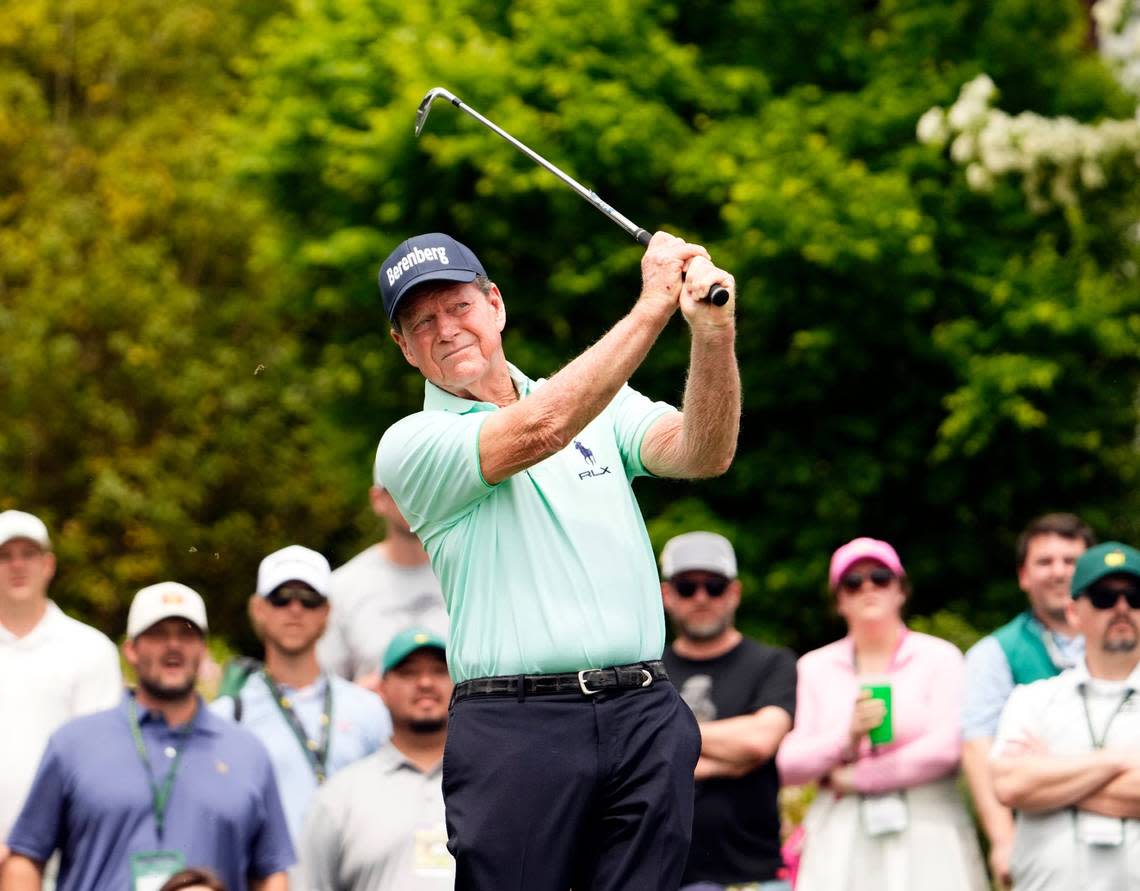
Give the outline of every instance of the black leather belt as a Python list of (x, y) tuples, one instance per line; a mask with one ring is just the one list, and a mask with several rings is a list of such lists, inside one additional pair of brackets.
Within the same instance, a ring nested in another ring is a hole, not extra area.
[(456, 685), (452, 701), (481, 696), (519, 697), (573, 693), (589, 696), (608, 690), (617, 690), (647, 687), (657, 681), (668, 680), (668, 675), (662, 660), (649, 661), (600, 669), (586, 669), (581, 671), (556, 674), (487, 677), (469, 680)]

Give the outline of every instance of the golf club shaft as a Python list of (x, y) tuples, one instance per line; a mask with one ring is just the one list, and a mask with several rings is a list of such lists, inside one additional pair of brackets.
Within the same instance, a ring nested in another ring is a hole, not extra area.
[[(497, 134), (521, 152), (559, 178), (588, 202), (608, 217), (641, 244), (647, 246), (652, 236), (650, 232), (638, 226), (603, 200), (594, 192), (588, 189), (550, 162), (454, 95), (441, 88), (435, 88), (423, 101), (429, 105), (435, 94), (445, 98), (459, 109), (474, 118)], [(704, 298), (719, 307), (728, 301), (728, 292), (721, 284), (714, 284)], [(421, 104), (420, 118), (417, 127), (417, 134), (426, 116), (426, 108)]]

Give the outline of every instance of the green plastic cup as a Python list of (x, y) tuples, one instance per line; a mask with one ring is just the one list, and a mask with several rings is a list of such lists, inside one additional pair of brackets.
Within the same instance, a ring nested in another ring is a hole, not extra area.
[(871, 698), (881, 700), (885, 706), (885, 714), (881, 723), (869, 731), (869, 738), (872, 745), (881, 745), (889, 743), (893, 740), (891, 685), (883, 683), (876, 684), (863, 684), (862, 689), (869, 691)]

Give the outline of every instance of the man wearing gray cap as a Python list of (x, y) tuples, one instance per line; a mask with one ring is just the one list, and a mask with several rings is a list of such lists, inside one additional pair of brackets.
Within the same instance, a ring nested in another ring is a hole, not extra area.
[(796, 697), (796, 658), (788, 649), (766, 646), (743, 636), (733, 623), (741, 595), (735, 552), (727, 538), (711, 532), (696, 531), (673, 537), (663, 548), (660, 559), (664, 605), (677, 636), (663, 657), (670, 677), (699, 722), (702, 738), (701, 754), (696, 769), (696, 791), (693, 835), (682, 885), (683, 891), (719, 891), (726, 887), (770, 891), (789, 888), (781, 879), (780, 822), (777, 800), (779, 781), (774, 758), (781, 740), (792, 727)]
[(1071, 600), (1067, 609), (1070, 625), (1086, 639), (1083, 661), (1058, 675), (1016, 687), (1003, 709), (991, 757), (991, 775), (998, 801), (1017, 812), (1010, 871), (1016, 891), (1116, 891), (1140, 887), (1140, 551), (1118, 542), (1108, 542), (1090, 548), (1077, 559), (1071, 581)]
[(70, 721), (51, 736), (24, 805), (7, 841), (12, 852), (0, 872), (3, 891), (41, 891), (44, 864), (57, 848), (61, 853), (57, 891), (104, 889), (152, 891), (189, 864), (213, 869), (229, 888), (256, 891), (285, 891), (286, 872), (295, 859), (270, 762), (264, 746), (250, 733), (208, 711), (194, 689), (198, 670), (206, 651), (207, 616), (203, 599), (185, 584), (164, 582), (141, 589), (130, 604), (123, 654), (137, 675), (138, 685), (117, 707)]
[(69, 719), (113, 706), (121, 699), (123, 688), (117, 651), (111, 641), (99, 631), (68, 616), (48, 597), (48, 588), (57, 568), (48, 531), (41, 519), (23, 511), (9, 510), (0, 513), (0, 680), (0, 724), (7, 732), (0, 732), (0, 864), (6, 855), (5, 840), (22, 804), (50, 734)]
[(290, 545), (265, 557), (259, 567), (256, 592), (249, 600), (250, 617), (265, 647), (265, 666), (248, 679), (234, 697), (223, 696), (210, 705), (216, 713), (238, 720), (264, 743), (270, 755), (294, 846), (298, 844), (306, 812), (318, 787), (337, 771), (377, 749), (390, 730), (388, 716), (378, 696), (346, 680), (322, 672), (316, 657), (316, 643), (325, 629), (329, 614), (330, 567), (324, 555), (299, 545)]

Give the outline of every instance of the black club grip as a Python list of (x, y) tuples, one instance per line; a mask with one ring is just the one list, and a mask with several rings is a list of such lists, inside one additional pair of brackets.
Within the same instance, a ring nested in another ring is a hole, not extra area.
[[(715, 306), (722, 306), (726, 304), (729, 298), (729, 292), (723, 285), (715, 284), (710, 289), (704, 300), (711, 302)], [(644, 229), (639, 228), (635, 234), (635, 238), (642, 246), (648, 246), (653, 234)]]

